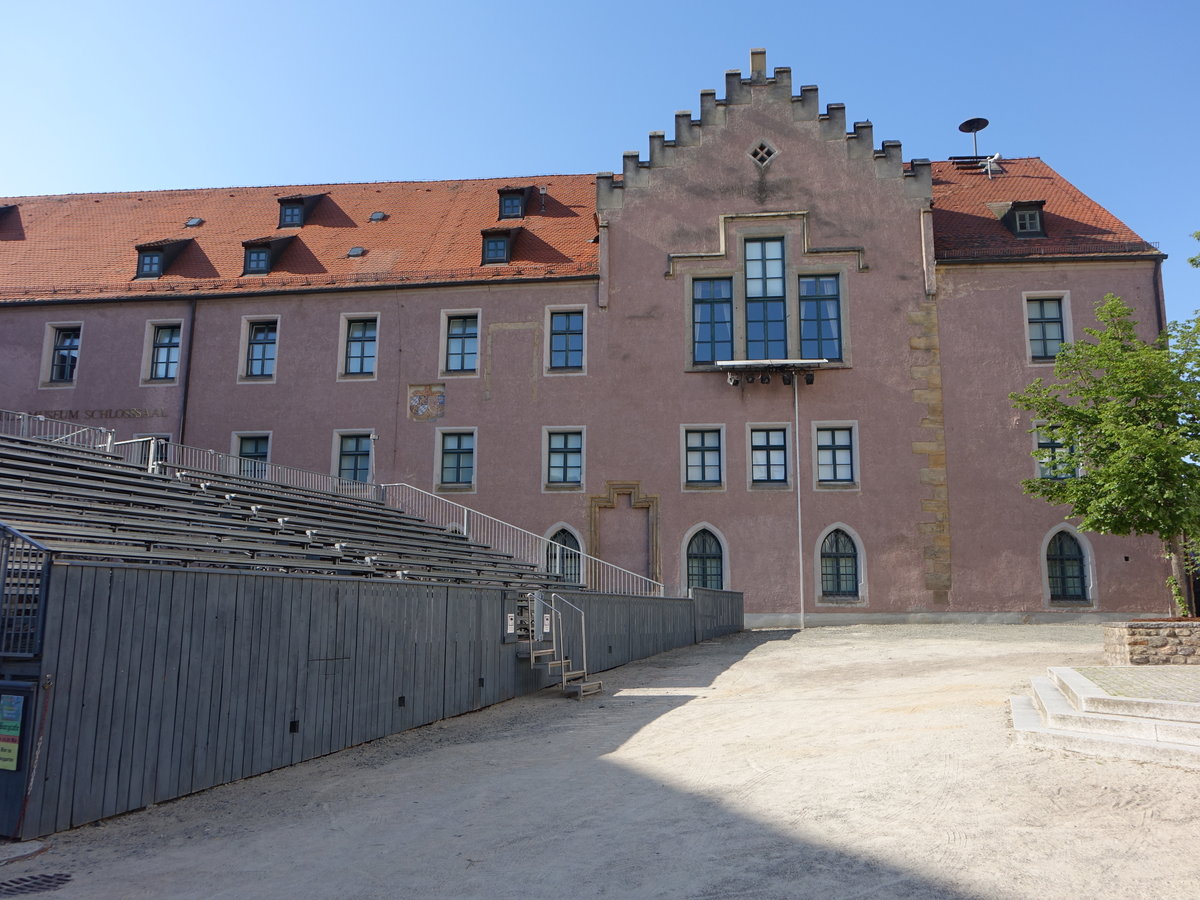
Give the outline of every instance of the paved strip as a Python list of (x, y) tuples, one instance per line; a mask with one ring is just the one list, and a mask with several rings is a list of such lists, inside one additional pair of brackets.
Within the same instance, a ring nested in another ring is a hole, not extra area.
[(1117, 667), (1092, 667), (1076, 668), (1077, 672), (1112, 696), (1129, 698), (1200, 703), (1200, 667), (1164, 666), (1149, 667), (1143, 666), (1121, 666)]

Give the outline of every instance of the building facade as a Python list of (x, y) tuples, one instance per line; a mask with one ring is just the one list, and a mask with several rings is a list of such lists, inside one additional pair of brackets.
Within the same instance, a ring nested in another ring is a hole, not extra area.
[(1159, 253), (1039, 159), (903, 160), (899, 142), (875, 144), (870, 123), (847, 124), (841, 104), (819, 108), (816, 87), (793, 88), (787, 68), (767, 73), (764, 53), (753, 52), (750, 76), (728, 73), (723, 98), (702, 91), (699, 115), (676, 113), (674, 139), (652, 132), (648, 157), (627, 153), (620, 173), (427, 183), (388, 183), (32, 197), (0, 200), (0, 406), (114, 428), (121, 439), (145, 435), (364, 480), (411, 483), (665, 583), (670, 593), (701, 585), (744, 591), (749, 624), (853, 621), (901, 616), (1029, 618), (1169, 611), (1157, 542), (1078, 533), (1057, 509), (1022, 493), (1019, 481), (1039, 474), (1035, 453), (1061, 449), (1010, 406), (1008, 394), (1051, 372), (1056, 348), (1094, 322), (1094, 305), (1108, 291), (1124, 297), (1149, 338), (1163, 326)]

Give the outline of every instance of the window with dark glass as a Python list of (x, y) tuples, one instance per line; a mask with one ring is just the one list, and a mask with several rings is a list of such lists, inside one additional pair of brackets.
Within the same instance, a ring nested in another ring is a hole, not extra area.
[(280, 204), (280, 214), (279, 227), (298, 226), (303, 225), (304, 219), (304, 204), (299, 202), (294, 203), (290, 202)]
[(801, 357), (807, 359), (825, 359), (839, 362), (842, 358), (842, 331), (841, 326), (839, 280), (837, 275), (803, 276), (799, 279)]
[(181, 325), (161, 325), (154, 328), (151, 352), (150, 380), (169, 380), (177, 377), (180, 352)]
[(266, 474), (266, 465), (269, 454), (269, 435), (252, 435), (250, 436), (240, 436), (238, 442), (238, 455), (241, 459), (240, 468), (240, 473), (243, 477), (258, 478), (264, 478)]
[(246, 366), (245, 373), (246, 377), (270, 377), (274, 375), (276, 356), (277, 322), (264, 322), (250, 323), (248, 327)]
[(852, 483), (855, 479), (853, 452), (853, 428), (817, 428), (817, 456), (818, 482), (837, 483)]
[(746, 339), (746, 355), (748, 359), (787, 359), (786, 306), (783, 247), (783, 239), (749, 239), (745, 241)]
[(1053, 361), (1065, 338), (1062, 302), (1061, 298), (1040, 298), (1026, 300), (1029, 335), (1030, 351), (1032, 361)]
[(583, 367), (583, 312), (553, 312), (551, 316), (550, 343), (550, 369), (578, 369)]
[(859, 591), (858, 560), (857, 549), (852, 538), (842, 530), (836, 529), (826, 536), (822, 543), (820, 555), (822, 596), (826, 598), (849, 599), (858, 597)]
[(478, 334), (478, 316), (452, 316), (447, 319), (446, 370), (450, 372), (472, 372), (476, 370), (477, 364)]
[(474, 471), (475, 437), (473, 433), (442, 433), (441, 469), (440, 482), (445, 485), (468, 485), (473, 483)]
[(720, 543), (714, 534), (706, 529), (702, 529), (694, 534), (687, 544), (687, 579), (689, 588), (695, 587), (719, 590), (723, 588), (723, 556)]
[(548, 432), (547, 465), (547, 483), (552, 484), (564, 484), (579, 485), (582, 480), (583, 448), (583, 436), (581, 431)]
[(783, 483), (787, 481), (787, 465), (786, 430), (782, 428), (771, 428), (767, 429), (751, 429), (751, 463), (752, 483)]
[(1042, 214), (1040, 210), (1017, 210), (1014, 214), (1016, 233), (1030, 235), (1034, 234), (1040, 234), (1042, 230), (1041, 218)]
[(138, 257), (138, 270), (137, 277), (160, 277), (163, 271), (163, 255), (161, 251), (140, 251)]
[(510, 236), (500, 236), (498, 237), (484, 237), (483, 263), (507, 263), (510, 258)]
[(340, 435), (339, 446), (339, 477), (349, 480), (364, 482), (370, 480), (371, 435), (367, 434)]
[(81, 336), (81, 329), (77, 327), (56, 328), (52, 352), (50, 374), (50, 382), (74, 382), (77, 367)]
[(722, 468), (721, 431), (716, 429), (686, 430), (686, 482), (693, 484), (719, 484), (722, 480)]
[(500, 205), (499, 218), (519, 218), (524, 216), (525, 212), (525, 192), (520, 192), (502, 193), (500, 196)]
[(693, 329), (693, 363), (697, 365), (713, 364), (720, 360), (733, 359), (733, 317), (732, 280), (727, 278), (697, 279), (693, 281), (692, 317)]
[(1082, 547), (1077, 539), (1069, 532), (1061, 531), (1054, 535), (1047, 548), (1047, 570), (1051, 600), (1083, 602), (1087, 601), (1087, 589), (1085, 575), (1085, 559)]
[(575, 536), (568, 529), (560, 529), (552, 537), (547, 549), (547, 569), (553, 574), (560, 576), (564, 582), (571, 584), (580, 584), (582, 568), (581, 561), (581, 548)]
[(347, 321), (344, 371), (345, 375), (367, 375), (375, 373), (377, 320), (372, 319), (355, 319)]
[(270, 271), (270, 260), (271, 254), (269, 248), (246, 248), (245, 253), (244, 272), (248, 274), (266, 273)]

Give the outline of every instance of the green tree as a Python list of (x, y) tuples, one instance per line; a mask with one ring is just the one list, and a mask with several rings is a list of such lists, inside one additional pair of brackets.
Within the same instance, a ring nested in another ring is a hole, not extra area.
[(1111, 293), (1097, 307), (1098, 328), (1085, 330), (1090, 339), (1063, 345), (1056, 358), (1053, 384), (1037, 379), (1023, 392), (1010, 394), (1014, 406), (1031, 412), (1039, 430), (1052, 430), (1056, 442), (1068, 451), (1042, 460), (1053, 476), (1023, 481), (1025, 492), (1071, 508), (1067, 518), (1077, 519), (1080, 528), (1101, 534), (1158, 536), (1171, 565), (1170, 589), (1182, 613), (1187, 613), (1183, 592), (1190, 555), (1187, 551), (1189, 538), (1200, 537), (1200, 376), (1200, 322), (1172, 323), (1167, 332), (1150, 344), (1138, 338), (1131, 309)]
[[(1188, 259), (1189, 263), (1194, 267), (1200, 268), (1200, 254), (1199, 254)], [(1200, 231), (1198, 231), (1193, 233), (1193, 238), (1200, 241)]]

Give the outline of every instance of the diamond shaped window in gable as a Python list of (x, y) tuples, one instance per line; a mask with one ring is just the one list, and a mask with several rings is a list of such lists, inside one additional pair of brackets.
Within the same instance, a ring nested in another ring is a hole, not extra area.
[(765, 141), (761, 141), (752, 149), (749, 152), (750, 157), (757, 163), (760, 168), (764, 168), (777, 154), (778, 152), (772, 145)]

